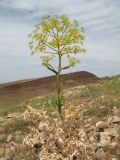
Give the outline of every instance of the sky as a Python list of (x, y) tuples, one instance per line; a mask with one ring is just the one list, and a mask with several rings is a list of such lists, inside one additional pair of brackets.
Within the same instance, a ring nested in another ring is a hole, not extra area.
[[(0, 0), (0, 83), (4, 83), (12, 81), (47, 76), (53, 73), (43, 67), (39, 58), (39, 54), (34, 55), (36, 56), (31, 56), (28, 44), (29, 42), (28, 35), (34, 28), (35, 24), (39, 23), (43, 15), (64, 14), (68, 16), (72, 19), (78, 20), (80, 26), (84, 26), (86, 39), (84, 45), (87, 51), (85, 55), (80, 55), (79, 57), (81, 61), (76, 67), (66, 70), (65, 73), (73, 72), (78, 71), (88, 71), (95, 74), (100, 77), (109, 76), (120, 74), (120, 0), (58, 0)], [(54, 64), (57, 62), (53, 62)]]

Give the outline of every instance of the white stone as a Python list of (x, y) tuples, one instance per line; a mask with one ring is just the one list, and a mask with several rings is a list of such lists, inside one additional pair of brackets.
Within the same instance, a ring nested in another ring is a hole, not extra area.
[(111, 139), (110, 135), (109, 137), (109, 132), (101, 132), (100, 135), (100, 143), (102, 146), (106, 146), (110, 143)]
[(113, 121), (111, 122), (115, 123), (119, 123), (120, 121), (120, 117), (116, 116), (114, 116), (113, 119)]
[(99, 148), (97, 152), (96, 153), (97, 160), (106, 160), (106, 154), (102, 148)]
[(102, 121), (100, 121), (96, 123), (96, 128), (99, 132), (99, 130), (103, 130), (103, 129), (107, 128), (107, 124)]
[(13, 140), (13, 136), (10, 134), (9, 133), (7, 140), (7, 142), (9, 142)]
[(5, 148), (4, 147), (0, 147), (0, 156), (4, 155), (5, 151)]

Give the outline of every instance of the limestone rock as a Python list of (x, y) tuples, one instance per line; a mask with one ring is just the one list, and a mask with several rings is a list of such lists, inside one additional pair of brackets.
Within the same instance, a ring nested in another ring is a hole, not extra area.
[(117, 158), (113, 158), (110, 160), (119, 160)]
[(99, 148), (97, 152), (96, 151), (96, 156), (97, 160), (106, 160), (106, 154), (103, 149), (104, 148)]
[(99, 131), (103, 131), (106, 127), (107, 129), (107, 124), (102, 121), (100, 121), (96, 123), (96, 130)]
[(118, 143), (114, 142), (109, 144), (109, 148), (113, 149), (117, 147), (118, 145)]
[(8, 160), (5, 158), (0, 158), (0, 160)]
[(111, 139), (110, 134), (109, 136), (109, 132), (101, 132), (100, 135), (100, 143), (102, 146), (106, 146), (110, 143)]
[(117, 127), (115, 128), (109, 128), (104, 131), (109, 132), (109, 136), (114, 137), (118, 137), (119, 135), (118, 134), (118, 130), (117, 132), (118, 128)]
[(116, 123), (120, 123), (120, 117), (116, 116), (114, 116), (113, 119), (113, 121), (111, 122)]
[(0, 156), (4, 155), (5, 151), (5, 147), (0, 147)]
[(120, 110), (119, 109), (119, 108), (114, 107), (113, 109), (113, 113), (114, 115), (118, 114)]
[(2, 117), (0, 117), (0, 122), (3, 122), (4, 120), (4, 118)]
[(8, 142), (13, 141), (14, 137), (10, 134), (9, 134), (6, 142)]

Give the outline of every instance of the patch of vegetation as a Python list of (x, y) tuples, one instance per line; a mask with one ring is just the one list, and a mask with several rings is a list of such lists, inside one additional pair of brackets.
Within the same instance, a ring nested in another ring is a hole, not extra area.
[(63, 105), (64, 101), (64, 97), (62, 96), (56, 96), (52, 97), (47, 97), (46, 102), (45, 102), (49, 109), (53, 109), (51, 108), (56, 107), (60, 105), (61, 107)]
[(97, 97), (101, 95), (101, 90), (102, 92), (101, 86), (97, 87), (98, 86), (87, 86), (89, 87), (85, 88), (85, 90), (82, 90), (80, 94), (80, 97)]
[(69, 95), (68, 99), (74, 99), (74, 98), (76, 99), (81, 98), (92, 97), (94, 98), (99, 97), (105, 95), (116, 95), (120, 94), (120, 78), (118, 77), (116, 77), (110, 80), (106, 80), (102, 82), (104, 83), (100, 84), (95, 84), (87, 85), (83, 88), (79, 89), (79, 88), (75, 90)]
[(119, 99), (115, 99), (117, 100), (108, 100), (100, 101), (99, 103), (103, 106), (111, 108), (115, 107), (118, 108), (120, 107), (120, 103)]
[(8, 135), (6, 134), (0, 134), (0, 144), (5, 143), (7, 139)]
[(24, 120), (20, 119), (13, 119), (15, 120), (11, 121), (5, 125), (4, 126), (4, 130), (3, 128), (5, 134), (6, 133), (7, 134), (15, 132), (16, 131), (21, 131), (21, 135), (23, 132), (23, 134), (27, 132), (28, 128), (28, 125)]
[(105, 83), (103, 85), (104, 92), (106, 92), (106, 94), (120, 94), (120, 77), (116, 77), (108, 81), (105, 81)]
[(21, 107), (25, 106), (23, 107), (27, 106), (31, 106), (38, 109), (43, 108), (47, 108), (48, 107), (47, 103), (48, 101), (51, 97), (52, 96), (47, 96), (49, 95), (41, 97), (36, 97), (31, 99), (20, 105)]
[(48, 96), (38, 97), (32, 98), (28, 100), (23, 103), (19, 104), (21, 105), (14, 105), (16, 104), (8, 105), (10, 104), (6, 105), (2, 104), (4, 105), (0, 105), (0, 117), (3, 116), (3, 117), (10, 113), (21, 113), (25, 111), (28, 105), (29, 105), (35, 108), (40, 108), (47, 107), (46, 102), (48, 98), (49, 97), (51, 96), (46, 95)]
[[(22, 103), (19, 105), (8, 105), (10, 104), (6, 105), (0, 105), (0, 116), (4, 116), (3, 117), (10, 113), (17, 113), (17, 112), (21, 113), (25, 111), (28, 105), (33, 107), (35, 108), (39, 108), (37, 109), (42, 108), (46, 108), (51, 107), (52, 104), (53, 105), (55, 103), (55, 99), (56, 99), (54, 95), (52, 96), (46, 95), (48, 96), (38, 97), (32, 98), (23, 103)], [(51, 103), (51, 105), (49, 104)]]
[(98, 106), (100, 107), (97, 106), (93, 106), (95, 107), (90, 107), (87, 109), (88, 110), (84, 112), (84, 115), (87, 116), (94, 116), (96, 115), (100, 117), (108, 116), (106, 115), (110, 114), (111, 110), (109, 107), (103, 106)]
[(114, 101), (116, 100), (105, 100), (101, 101), (103, 100), (98, 100), (93, 103), (92, 106), (87, 108), (87, 111), (84, 112), (84, 115), (87, 116), (97, 116), (102, 117), (107, 116), (107, 115), (112, 113), (112, 109), (115, 107), (119, 108), (120, 107), (120, 103), (119, 98), (118, 100)]
[(9, 105), (0, 105), (0, 117), (3, 116), (3, 117), (10, 113), (24, 112), (26, 108), (26, 106), (22, 104), (20, 105), (11, 105), (7, 104)]

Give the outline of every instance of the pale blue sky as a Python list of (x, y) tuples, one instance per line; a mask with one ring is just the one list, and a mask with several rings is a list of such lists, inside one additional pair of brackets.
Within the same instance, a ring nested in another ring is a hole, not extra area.
[(35, 24), (39, 22), (42, 16), (48, 14), (64, 14), (68, 15), (72, 19), (76, 19), (79, 21), (80, 25), (84, 27), (86, 31), (86, 37), (85, 46), (87, 50), (86, 55), (80, 55), (81, 63), (74, 68), (65, 71), (68, 72), (85, 70), (94, 73), (99, 76), (109, 76), (113, 75), (120, 74), (120, 0), (58, 0), (0, 0), (0, 83), (30, 78), (41, 77), (53, 74), (46, 69), (42, 67), (39, 59), (39, 55), (33, 56), (30, 55), (30, 51), (28, 45), (28, 33), (32, 31)]

